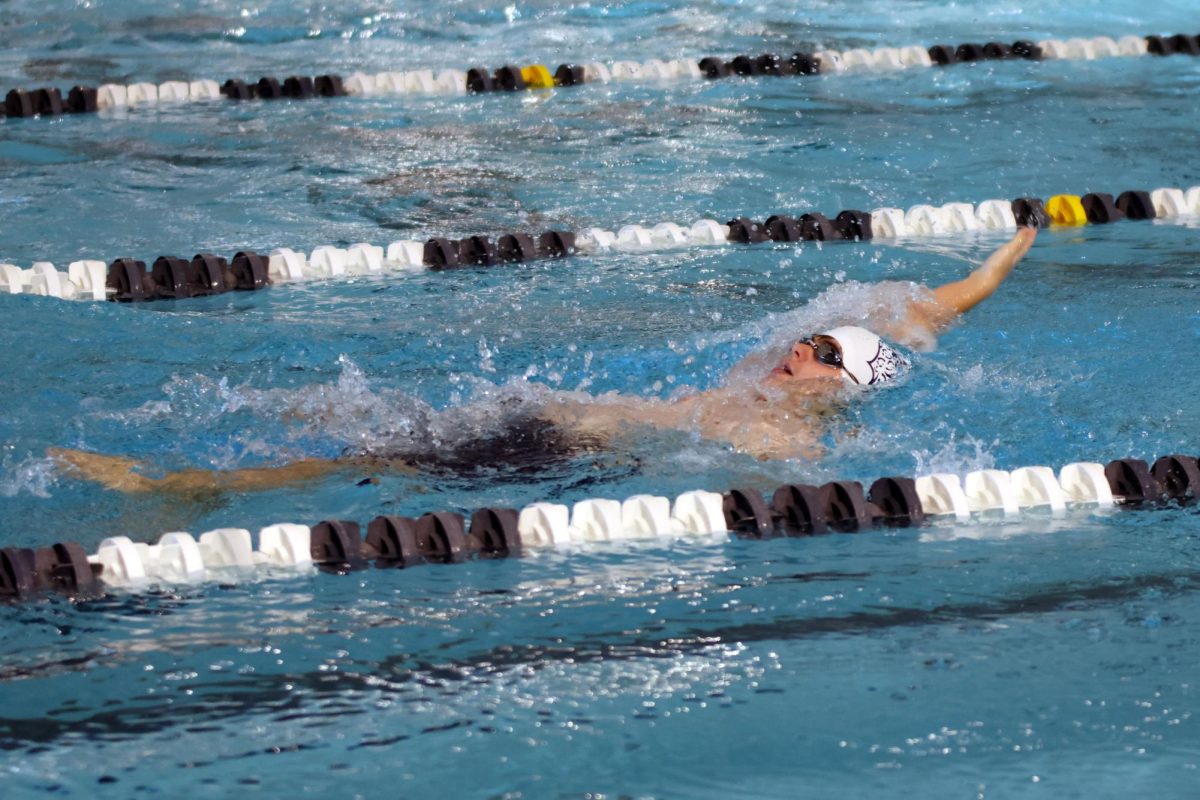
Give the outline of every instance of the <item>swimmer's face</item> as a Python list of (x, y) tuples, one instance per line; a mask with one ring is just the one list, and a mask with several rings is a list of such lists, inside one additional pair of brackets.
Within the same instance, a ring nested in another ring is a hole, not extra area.
[(765, 382), (774, 385), (791, 384), (803, 381), (823, 381), (834, 380), (841, 381), (841, 351), (837, 341), (831, 337), (817, 335), (793, 343), (788, 353), (768, 375)]

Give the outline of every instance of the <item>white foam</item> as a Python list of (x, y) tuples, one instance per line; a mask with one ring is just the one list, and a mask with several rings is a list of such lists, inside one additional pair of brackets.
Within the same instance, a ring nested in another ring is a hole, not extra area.
[(51, 496), (50, 488), (56, 483), (60, 468), (58, 462), (45, 456), (26, 459), (14, 465), (4, 464), (4, 474), (0, 479), (0, 496), (11, 497), (26, 494), (41, 498), (47, 498)]

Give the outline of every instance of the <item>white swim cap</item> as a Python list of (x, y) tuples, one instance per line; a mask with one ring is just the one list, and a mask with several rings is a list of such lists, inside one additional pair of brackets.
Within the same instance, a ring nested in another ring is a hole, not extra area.
[(865, 328), (854, 326), (844, 326), (825, 331), (822, 335), (836, 339), (842, 350), (843, 372), (847, 380), (860, 385), (871, 385), (885, 383), (895, 380), (902, 370), (910, 366), (909, 361), (875, 334)]

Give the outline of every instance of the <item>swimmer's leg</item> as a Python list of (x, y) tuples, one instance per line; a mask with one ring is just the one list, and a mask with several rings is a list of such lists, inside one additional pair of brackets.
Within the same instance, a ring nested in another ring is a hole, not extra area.
[(139, 466), (139, 462), (129, 458), (91, 453), (83, 451), (59, 448), (49, 448), (47, 455), (65, 465), (69, 472), (102, 485), (106, 488), (127, 493), (139, 493), (153, 490), (155, 481), (134, 471)]
[(401, 463), (385, 462), (374, 459), (302, 460), (280, 466), (221, 471), (186, 469), (157, 478), (151, 478), (134, 471), (142, 465), (135, 460), (123, 457), (103, 455), (76, 450), (53, 448), (47, 454), (67, 465), (71, 471), (87, 480), (97, 482), (109, 489), (129, 493), (160, 492), (184, 495), (226, 492), (247, 492), (262, 491), (307, 483), (340, 472), (361, 471), (364, 466), (377, 469), (383, 466), (393, 469), (404, 468)]

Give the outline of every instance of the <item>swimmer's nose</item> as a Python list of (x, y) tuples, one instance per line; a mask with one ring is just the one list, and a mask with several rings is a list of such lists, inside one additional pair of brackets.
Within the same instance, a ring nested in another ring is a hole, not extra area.
[(793, 345), (791, 355), (795, 358), (802, 360), (805, 360), (805, 355), (811, 355), (812, 351), (808, 345), (801, 341), (797, 340)]

